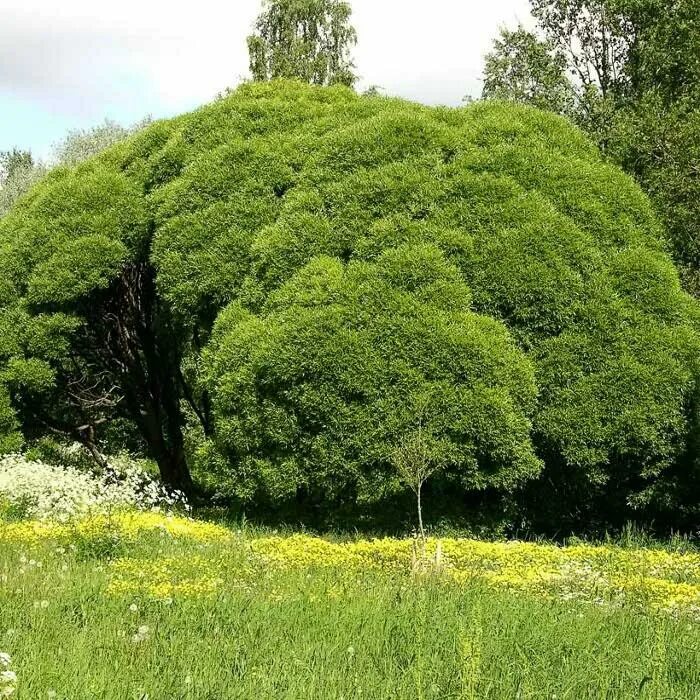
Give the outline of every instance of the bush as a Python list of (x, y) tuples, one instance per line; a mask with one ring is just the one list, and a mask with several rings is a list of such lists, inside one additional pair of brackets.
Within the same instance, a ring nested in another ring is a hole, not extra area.
[[(115, 350), (109, 344), (125, 327), (136, 351), (108, 362), (99, 386), (117, 386), (128, 400), (100, 405), (99, 419), (130, 418), (166, 477), (172, 476), (167, 460), (182, 447), (183, 416), (190, 416), (185, 443), (199, 468), (228, 472), (240, 498), (282, 500), (309, 494), (323, 504), (383, 498), (398, 488), (386, 457), (402, 433), (412, 430), (416, 402), (430, 404), (432, 434), (443, 456), (440, 481), (458, 493), (487, 488), (509, 493), (544, 468), (536, 489), (539, 500), (577, 522), (626, 520), (635, 508), (676, 508), (684, 490), (659, 485), (683, 482), (683, 464), (692, 463), (696, 443), (689, 439), (698, 367), (697, 305), (682, 292), (650, 203), (632, 180), (606, 162), (582, 133), (561, 117), (510, 104), (480, 103), (458, 109), (427, 108), (394, 99), (362, 97), (343, 87), (317, 89), (296, 83), (251, 84), (191, 114), (152, 125), (78, 168), (54, 171), (0, 222), (1, 324), (10, 330), (1, 347), (2, 380), (26, 435), (39, 402), (77, 421), (75, 406), (63, 404), (63, 388), (76, 382), (65, 354), (82, 357), (77, 367), (87, 375)], [(136, 301), (134, 315), (119, 316), (122, 299)], [(154, 423), (168, 434), (152, 436)], [(153, 395), (169, 400), (154, 408)]]
[(301, 490), (332, 502), (348, 497), (366, 502), (388, 497), (399, 489), (398, 475), (391, 468), (392, 454), (404, 436), (418, 430), (419, 420), (443, 475), (461, 490), (491, 487), (510, 490), (540, 470), (529, 438), (536, 393), (532, 364), (515, 345), (503, 323), (469, 311), (469, 290), (457, 269), (433, 246), (407, 246), (386, 251), (373, 262), (352, 262), (345, 266), (337, 259), (317, 256), (269, 298), (264, 312), (256, 316), (235, 303), (219, 317), (205, 360), (208, 388), (214, 399), (220, 444), (237, 468), (240, 495), (264, 495), (274, 501), (295, 497)]

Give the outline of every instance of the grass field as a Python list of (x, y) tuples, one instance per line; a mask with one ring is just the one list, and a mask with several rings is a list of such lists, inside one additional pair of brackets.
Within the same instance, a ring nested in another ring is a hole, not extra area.
[(411, 540), (338, 540), (225, 528), (207, 523), (146, 513), (93, 517), (68, 525), (33, 522), (0, 523), (0, 670), (6, 674), (0, 691), (25, 700), (150, 699), (305, 698), (501, 698), (505, 699), (700, 698), (700, 553), (582, 545), (565, 548), (531, 543), (492, 543), (453, 539), (429, 542), (425, 558), (415, 562)]

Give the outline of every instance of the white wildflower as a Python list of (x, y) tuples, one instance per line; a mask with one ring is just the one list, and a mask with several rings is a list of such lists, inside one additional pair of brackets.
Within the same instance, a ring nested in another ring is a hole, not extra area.
[(25, 517), (66, 522), (93, 512), (108, 513), (115, 508), (128, 507), (144, 510), (185, 505), (184, 496), (179, 492), (167, 489), (149, 475), (137, 462), (126, 457), (116, 457), (110, 461), (110, 471), (100, 474), (68, 466), (54, 466), (38, 461), (32, 461), (20, 455), (7, 455), (0, 458), (0, 498), (21, 511)]
[(9, 654), (5, 652), (0, 652), (0, 666), (7, 668), (11, 665), (11, 658)]
[(132, 637), (132, 641), (135, 643), (140, 643), (146, 641), (150, 638), (150, 628), (145, 625), (139, 626), (137, 631)]
[[(0, 671), (0, 698), (7, 698), (13, 695), (16, 689), (17, 677), (16, 672), (9, 670)], [(9, 655), (3, 655), (9, 659)]]

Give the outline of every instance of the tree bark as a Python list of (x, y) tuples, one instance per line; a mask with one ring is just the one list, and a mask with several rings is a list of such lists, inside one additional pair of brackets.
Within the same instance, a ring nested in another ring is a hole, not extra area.
[(422, 547), (422, 553), (424, 557), (425, 551), (426, 544), (424, 528), (422, 516), (422, 505), (421, 501), (422, 483), (418, 483), (416, 491), (417, 501), (417, 509), (419, 529), (421, 539)]
[(186, 461), (182, 428), (183, 418), (180, 403), (184, 389), (181, 380), (179, 344), (167, 311), (158, 298), (155, 287), (155, 272), (147, 262), (128, 266), (105, 294), (102, 302), (92, 311), (87, 345), (120, 387), (124, 399), (120, 406), (124, 415), (134, 421), (146, 445), (149, 456), (156, 461), (163, 481), (168, 485), (189, 495), (193, 492), (192, 478)]

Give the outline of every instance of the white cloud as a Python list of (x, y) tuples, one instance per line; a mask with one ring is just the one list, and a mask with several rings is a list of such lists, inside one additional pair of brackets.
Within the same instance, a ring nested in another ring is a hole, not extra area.
[[(260, 8), (260, 0), (201, 0), (185, 3), (174, 0), (124, 0), (110, 4), (91, 0), (63, 0), (60, 4), (43, 0), (1, 0), (0, 5), (0, 109), (3, 95), (35, 103), (39, 109), (79, 116), (109, 113), (108, 107), (123, 102), (155, 115), (186, 109), (212, 98), (218, 91), (235, 84), (247, 74), (246, 37)], [(482, 3), (465, 0), (353, 0), (354, 20), (360, 39), (354, 54), (363, 85), (380, 84), (387, 92), (430, 103), (457, 104), (466, 93), (479, 94), (482, 59), (499, 26), (528, 20), (528, 0), (491, 0)]]

